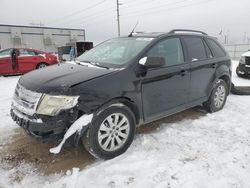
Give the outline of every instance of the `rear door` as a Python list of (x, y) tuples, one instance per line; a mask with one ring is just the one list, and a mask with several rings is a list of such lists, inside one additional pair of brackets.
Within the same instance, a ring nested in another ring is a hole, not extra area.
[(24, 49), (20, 49), (19, 51), (18, 62), (19, 72), (21, 73), (25, 73), (30, 71), (36, 69), (36, 66), (39, 60), (39, 58), (36, 53), (37, 52), (31, 51), (33, 50)]
[(170, 38), (164, 39), (151, 48), (149, 52), (145, 55), (148, 57), (163, 57), (166, 63), (164, 67), (148, 69), (146, 74), (142, 81), (142, 96), (143, 104), (144, 118), (145, 122), (149, 122), (172, 113), (184, 108), (187, 101), (188, 90), (189, 90), (190, 73), (189, 71), (190, 65), (184, 61), (184, 57), (181, 43), (179, 37), (172, 37)]
[(7, 74), (13, 74), (14, 72), (12, 68), (11, 55), (11, 50), (13, 49), (8, 49), (0, 51), (0, 75)]
[(214, 79), (215, 74), (215, 70), (217, 65), (213, 58), (212, 54), (210, 50), (205, 42), (202, 37), (194, 36), (185, 36), (181, 39), (183, 39), (187, 53), (188, 57), (188, 62), (190, 63), (191, 67), (190, 94), (189, 92), (188, 99), (190, 103), (190, 104), (197, 102), (203, 101), (207, 99), (208, 95), (209, 88)]

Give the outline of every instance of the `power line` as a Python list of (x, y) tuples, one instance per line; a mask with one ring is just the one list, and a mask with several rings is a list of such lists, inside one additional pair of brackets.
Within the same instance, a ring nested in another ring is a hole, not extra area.
[(82, 11), (86, 11), (100, 5), (101, 4), (102, 4), (108, 0), (103, 0), (99, 2), (83, 9), (77, 11), (70, 14), (64, 16), (60, 18), (55, 19), (47, 23), (48, 24), (52, 23), (57, 21), (66, 19), (70, 17), (78, 14), (84, 12)]
[[(145, 1), (145, 0), (142, 2), (139, 0), (135, 1), (134, 0), (130, 1), (127, 1), (123, 3), (122, 2), (123, 7), (126, 7), (122, 9), (126, 9), (131, 7), (131, 3), (133, 7), (135, 2), (135, 4), (140, 4), (140, 7), (142, 3), (144, 5), (145, 4), (152, 3), (156, 3), (160, 2), (156, 0), (151, 0)], [(130, 6), (127, 6), (128, 5)]]
[[(90, 22), (90, 25), (95, 25), (91, 23), (94, 23), (99, 22), (94, 20), (100, 20), (107, 19), (106, 15), (107, 16), (109, 13), (113, 13), (117, 10), (116, 9), (112, 9), (112, 12), (106, 13), (105, 14), (103, 13), (94, 17), (90, 18), (92, 19), (90, 20), (85, 21), (85, 19), (78, 19), (74, 21), (66, 22), (73, 25), (79, 24), (84, 26), (88, 26)], [(105, 17), (103, 16), (100, 15), (105, 15)]]
[(131, 14), (135, 13), (142, 12), (149, 10), (160, 8), (164, 8), (162, 7), (167, 6), (174, 5), (188, 1), (191, 1), (189, 0), (182, 0), (180, 1), (174, 2), (170, 2), (164, 3), (159, 6), (149, 7), (151, 8), (142, 9), (142, 11), (139, 10), (138, 12), (138, 10), (134, 11), (133, 10), (125, 13), (127, 14)]
[(61, 22), (59, 23), (73, 23), (71, 22), (76, 23), (81, 23), (86, 21), (86, 19), (88, 23), (89, 22), (96, 19), (97, 18), (98, 18), (103, 15), (107, 15), (106, 11), (107, 12), (108, 10), (110, 14), (111, 11), (115, 11), (117, 9), (113, 9), (116, 7), (114, 6), (109, 9), (106, 9), (102, 11), (97, 12), (99, 13), (91, 14), (86, 16), (82, 16), (76, 19), (77, 18), (75, 18), (68, 20), (64, 20)]
[[(167, 11), (167, 10), (169, 11), (179, 9), (188, 7), (197, 5), (205, 3), (212, 1), (215, 1), (213, 0), (206, 0), (204, 1), (198, 2), (186, 5), (180, 6), (169, 8), (166, 9), (166, 8), (163, 10), (158, 10), (160, 9), (156, 10), (148, 11), (145, 13), (141, 14), (139, 13), (138, 15), (138, 11), (133, 13), (130, 13), (130, 15), (125, 15), (127, 16), (123, 19), (126, 19), (131, 16), (142, 16), (146, 14), (155, 13), (156, 11), (158, 12), (163, 11)], [(157, 8), (165, 8), (161, 6), (159, 7)], [(185, 1), (187, 0), (182, 0)]]

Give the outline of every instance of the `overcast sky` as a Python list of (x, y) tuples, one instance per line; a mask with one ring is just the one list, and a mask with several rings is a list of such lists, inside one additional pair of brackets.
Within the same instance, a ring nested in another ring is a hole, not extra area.
[[(139, 23), (135, 31), (168, 31), (175, 28), (184, 28), (201, 30), (222, 40), (225, 34), (229, 36), (229, 42), (234, 43), (240, 43), (247, 42), (247, 38), (250, 38), (250, 0), (119, 0), (121, 4), (120, 7), (121, 35), (127, 35), (138, 21)], [(117, 36), (116, 4), (116, 0), (0, 0), (0, 24), (7, 24), (28, 25), (31, 23), (38, 23), (42, 22), (45, 26), (75, 28), (84, 28), (86, 32), (87, 41), (93, 41), (96, 43)], [(219, 34), (222, 29), (222, 35)]]

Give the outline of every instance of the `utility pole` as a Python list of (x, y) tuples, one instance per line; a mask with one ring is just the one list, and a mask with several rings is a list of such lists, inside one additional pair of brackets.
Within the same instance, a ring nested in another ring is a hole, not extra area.
[(120, 16), (119, 9), (120, 3), (119, 5), (119, 0), (116, 0), (117, 8), (117, 15), (118, 29), (118, 36), (120, 36)]

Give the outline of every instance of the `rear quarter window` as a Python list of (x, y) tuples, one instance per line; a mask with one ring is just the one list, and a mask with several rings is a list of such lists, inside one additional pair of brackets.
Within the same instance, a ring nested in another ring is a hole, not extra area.
[(206, 39), (206, 41), (213, 54), (214, 57), (224, 57), (226, 54), (224, 50), (223, 51), (222, 47), (220, 47), (218, 43), (211, 39)]

